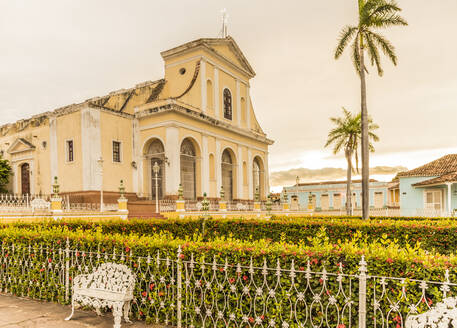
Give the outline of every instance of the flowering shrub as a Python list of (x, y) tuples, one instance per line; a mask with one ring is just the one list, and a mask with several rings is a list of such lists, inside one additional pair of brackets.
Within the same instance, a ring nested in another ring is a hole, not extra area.
[[(159, 220), (155, 219), (145, 220), (113, 221), (94, 223), (80, 221), (58, 222), (53, 221), (44, 224), (48, 227), (68, 228), (70, 230), (80, 229), (87, 230), (93, 230), (100, 227), (104, 233), (151, 235), (161, 232), (171, 233), (176, 238), (185, 239), (189, 236), (200, 235), (202, 240), (207, 241), (219, 237), (229, 237), (242, 240), (256, 240), (265, 239), (273, 241), (285, 241), (289, 243), (301, 243), (309, 245), (309, 238), (313, 237), (324, 226), (330, 241), (337, 244), (341, 241), (350, 240), (360, 232), (363, 237), (358, 239), (370, 242), (385, 240), (395, 240), (401, 246), (420, 244), (422, 249), (443, 254), (449, 254), (454, 252), (454, 247), (457, 243), (457, 221), (449, 219), (434, 220), (436, 219), (424, 220), (407, 219), (403, 220), (386, 218), (380, 219), (363, 220), (358, 218), (338, 217), (311, 217), (297, 218), (277, 217), (271, 220), (263, 219), (205, 219), (179, 219)], [(43, 224), (27, 224), (22, 223), (13, 226), (32, 228), (41, 228)]]
[[(162, 275), (174, 266), (154, 266), (154, 255), (158, 252), (172, 260), (177, 260), (177, 247), (182, 246), (181, 261), (188, 261), (192, 256), (197, 264), (201, 261), (223, 263), (227, 261), (230, 275), (220, 268), (213, 274), (221, 278), (227, 277), (226, 284), (241, 286), (253, 281), (259, 286), (264, 283), (262, 275), (254, 276), (245, 267), (238, 275), (235, 271), (237, 262), (248, 268), (252, 260), (253, 267), (262, 267), (265, 263), (271, 268), (275, 268), (278, 262), (282, 268), (290, 268), (293, 259), (296, 270), (303, 273), (296, 277), (295, 283), (302, 289), (307, 285), (304, 272), (308, 262), (312, 271), (317, 272), (325, 268), (330, 272), (337, 272), (340, 265), (346, 274), (357, 274), (361, 257), (365, 255), (368, 265), (368, 275), (386, 276), (443, 281), (445, 269), (450, 269), (451, 282), (457, 279), (457, 257), (453, 255), (443, 255), (428, 253), (417, 246), (402, 246), (388, 239), (367, 242), (360, 233), (355, 233), (350, 240), (338, 243), (331, 240), (323, 227), (305, 242), (289, 243), (283, 238), (275, 242), (265, 239), (240, 241), (231, 237), (217, 236), (206, 242), (198, 234), (176, 238), (169, 233), (163, 232), (151, 235), (108, 233), (101, 227), (83, 230), (59, 225), (41, 227), (35, 224), (34, 228), (11, 226), (0, 229), (1, 250), (0, 287), (2, 291), (35, 298), (64, 302), (63, 280), (60, 268), (66, 263), (61, 248), (65, 246), (67, 238), (73, 251), (70, 278), (79, 270), (83, 270), (89, 264), (112, 259), (95, 256), (100, 252), (123, 254), (124, 261), (134, 270), (141, 269), (135, 292), (137, 305), (133, 308), (135, 317), (150, 321), (157, 316), (151, 304), (162, 302), (166, 305), (159, 310), (161, 318), (172, 318), (174, 314), (169, 290), (177, 286), (147, 279), (145, 272)], [(427, 291), (424, 304), (419, 289), (412, 286), (408, 296), (423, 307), (439, 298), (441, 293), (438, 286), (431, 286)], [(276, 294), (277, 304), (286, 304), (289, 300), (286, 292), (291, 286), (291, 279), (287, 274), (280, 277), (281, 293)], [(402, 299), (399, 284), (391, 284), (388, 288), (389, 295), (394, 301)], [(275, 312), (268, 313), (268, 320), (289, 316), (286, 307), (278, 307)], [(382, 292), (380, 285), (368, 280), (368, 300), (372, 299), (374, 290), (379, 296)], [(146, 256), (152, 255), (151, 263), (131, 261), (132, 256)], [(339, 291), (335, 278), (329, 285), (327, 297)], [(316, 287), (324, 284), (324, 279), (317, 279), (311, 283)], [(212, 295), (217, 295), (219, 286), (215, 285), (210, 289)], [(233, 295), (231, 301), (241, 303), (239, 296)], [(272, 274), (267, 282), (271, 286), (276, 276)], [(196, 278), (202, 274), (204, 270), (197, 267)], [(7, 274), (14, 277), (13, 281), (5, 278)], [(194, 292), (202, 288), (195, 285)], [(352, 293), (358, 292), (354, 284)], [(189, 290), (183, 289), (185, 298)], [(383, 304), (386, 310), (390, 304)]]

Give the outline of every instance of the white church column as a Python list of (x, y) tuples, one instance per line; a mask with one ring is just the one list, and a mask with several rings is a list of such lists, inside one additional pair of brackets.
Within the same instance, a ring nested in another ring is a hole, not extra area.
[(243, 173), (243, 158), (242, 156), (243, 154), (241, 145), (238, 145), (238, 153), (237, 157), (238, 161), (237, 178), (237, 187), (238, 199), (243, 199)]
[(136, 169), (134, 166), (132, 169), (132, 191), (139, 194), (143, 194), (143, 161), (141, 156), (142, 152), (140, 142), (139, 121), (135, 118), (132, 122), (132, 129), (133, 133), (132, 144), (132, 153), (133, 151), (132, 158), (136, 165)]
[(180, 182), (180, 156), (179, 133), (179, 128), (172, 126), (166, 128), (165, 155), (168, 159), (169, 163), (169, 166), (165, 172), (166, 176), (166, 195), (177, 195)]
[(219, 95), (219, 71), (217, 67), (215, 67), (214, 70), (214, 95), (213, 99), (215, 115), (216, 118), (219, 118), (219, 106), (220, 102)]
[(221, 162), (221, 158), (222, 154), (221, 153), (221, 148), (220, 141), (217, 137), (215, 142), (216, 144), (215, 164), (216, 184), (216, 194), (218, 198), (220, 195), (220, 191), (222, 184), (222, 175)]
[(205, 193), (208, 195), (210, 194), (210, 183), (209, 170), (210, 172), (209, 165), (208, 143), (208, 136), (206, 135), (202, 135), (202, 157), (201, 161), (202, 169), (202, 194)]
[(248, 159), (247, 163), (248, 179), (248, 191), (249, 189), (248, 195), (250, 200), (253, 200), (254, 198), (253, 183), (253, 171), (252, 154), (251, 149), (248, 148)]
[(201, 59), (200, 64), (200, 74), (201, 94), (201, 109), (204, 114), (207, 110), (207, 93), (206, 74), (206, 61), (203, 59)]
[(247, 84), (246, 89), (246, 106), (247, 126), (248, 129), (251, 129), (251, 106), (249, 92), (250, 88)]
[(268, 151), (265, 155), (265, 168), (264, 177), (265, 193), (265, 197), (267, 197), (270, 191), (269, 180), (269, 168), (268, 164), (269, 158), (269, 154)]
[(241, 124), (241, 103), (240, 86), (240, 82), (237, 78), (236, 83), (236, 103), (237, 121), (237, 125), (240, 126)]
[(50, 184), (52, 185), (54, 182), (54, 177), (59, 175), (58, 174), (58, 163), (57, 130), (57, 121), (56, 117), (50, 117), (49, 123), (50, 129), (50, 139), (49, 143), (50, 149), (50, 167), (51, 173), (50, 180), (51, 178)]
[[(83, 190), (100, 190), (102, 182), (98, 160), (102, 156), (101, 149), (100, 113), (99, 109), (89, 108), (84, 108), (81, 112), (81, 139), (82, 159), (83, 186)], [(105, 163), (106, 162), (110, 161), (110, 158), (104, 158)]]

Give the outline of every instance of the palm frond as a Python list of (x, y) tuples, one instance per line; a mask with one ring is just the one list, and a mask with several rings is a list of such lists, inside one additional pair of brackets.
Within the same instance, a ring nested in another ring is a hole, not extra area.
[(340, 33), (340, 37), (339, 38), (337, 47), (334, 55), (335, 59), (337, 59), (341, 56), (345, 49), (347, 45), (350, 41), (359, 28), (353, 26), (349, 26), (349, 25), (344, 27)]
[(383, 70), (381, 65), (379, 52), (378, 49), (372, 39), (370, 35), (371, 34), (365, 34), (365, 38), (367, 45), (368, 53), (370, 57), (372, 65), (376, 65), (377, 71), (378, 71), (378, 75), (381, 76), (383, 75)]
[(357, 36), (354, 41), (352, 45), (352, 60), (357, 73), (359, 76), (361, 73), (361, 66), (360, 49), (358, 37), (359, 35), (358, 33)]
[(377, 3), (372, 11), (369, 15), (368, 17), (370, 18), (378, 16), (385, 16), (397, 13), (397, 12), (401, 11), (401, 8), (394, 2), (388, 2), (382, 1)]
[(394, 65), (397, 65), (397, 58), (395, 52), (395, 47), (383, 36), (377, 33), (368, 30), (365, 33), (370, 36), (370, 37), (376, 45), (380, 47), (384, 54), (391, 60)]
[(371, 26), (379, 28), (383, 28), (393, 26), (404, 26), (408, 25), (407, 21), (402, 17), (396, 14), (391, 14), (393, 15), (383, 16), (375, 16), (370, 18), (368, 25)]

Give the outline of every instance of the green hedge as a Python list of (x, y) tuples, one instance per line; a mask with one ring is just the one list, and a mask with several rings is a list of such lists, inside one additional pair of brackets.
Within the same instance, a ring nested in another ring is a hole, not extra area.
[[(313, 237), (324, 226), (332, 244), (351, 239), (360, 231), (365, 241), (370, 242), (386, 239), (395, 240), (400, 246), (420, 244), (421, 248), (435, 253), (446, 254), (454, 253), (457, 242), (457, 221), (448, 219), (434, 220), (418, 220), (376, 219), (366, 220), (345, 217), (297, 218), (278, 217), (269, 220), (265, 219), (195, 219), (143, 220), (113, 221), (101, 223), (75, 222), (48, 222), (45, 226), (73, 229), (93, 230), (100, 227), (104, 233), (111, 233), (150, 235), (162, 232), (170, 233), (176, 238), (184, 239), (193, 235), (200, 235), (203, 241), (208, 241), (218, 237), (230, 237), (242, 240), (257, 240), (264, 239), (274, 241), (284, 240), (289, 243), (299, 243), (310, 244), (309, 238)], [(43, 224), (18, 224), (17, 227), (41, 227)]]
[[(450, 281), (457, 281), (457, 256), (450, 256), (430, 254), (417, 247), (403, 247), (391, 240), (385, 239), (375, 242), (367, 242), (361, 239), (361, 233), (354, 235), (352, 241), (333, 243), (322, 228), (306, 244), (302, 242), (291, 244), (283, 240), (277, 242), (261, 239), (254, 241), (242, 241), (226, 237), (215, 237), (209, 242), (201, 241), (197, 235), (179, 239), (173, 238), (170, 234), (160, 233), (154, 235), (122, 234), (108, 234), (100, 228), (93, 231), (79, 229), (71, 231), (61, 227), (45, 227), (32, 229), (13, 227), (7, 227), (0, 230), (0, 239), (2, 243), (2, 266), (0, 270), (0, 286), (2, 290), (18, 295), (63, 302), (62, 281), (60, 266), (62, 262), (62, 252), (58, 250), (64, 246), (68, 237), (71, 248), (79, 250), (72, 256), (75, 261), (71, 262), (72, 276), (79, 270), (84, 270), (88, 262), (94, 265), (100, 262), (113, 260), (111, 258), (97, 257), (96, 252), (101, 251), (111, 253), (124, 254), (123, 262), (140, 272), (138, 279), (149, 279), (144, 273), (164, 275), (171, 267), (154, 267), (154, 257), (151, 263), (132, 261), (132, 256), (154, 256), (157, 252), (172, 259), (176, 258), (178, 245), (182, 246), (182, 260), (187, 261), (193, 256), (196, 262), (205, 261), (211, 263), (214, 258), (219, 263), (228, 262), (230, 273), (217, 270), (213, 273), (223, 280), (226, 273), (229, 279), (239, 281), (253, 279), (259, 287), (265, 282), (262, 274), (251, 278), (248, 268), (243, 268), (241, 274), (237, 276), (235, 270), (237, 262), (247, 266), (251, 263), (256, 267), (262, 267), (264, 261), (272, 268), (276, 267), (278, 261), (283, 268), (289, 268), (293, 259), (297, 270), (304, 271), (309, 260), (312, 270), (316, 272), (322, 270), (323, 266), (330, 272), (337, 272), (339, 262), (343, 265), (345, 274), (357, 274), (361, 256), (365, 254), (369, 275), (388, 276), (443, 281), (445, 269), (450, 269)], [(162, 296), (150, 282), (138, 282), (135, 291), (137, 302), (133, 309), (135, 317), (149, 321), (157, 321), (173, 320), (175, 313), (171, 306), (172, 300), (166, 297), (169, 286), (163, 287)], [(288, 304), (290, 297), (287, 293), (291, 285), (289, 276), (285, 274), (280, 278), (283, 293), (277, 293), (277, 309), (267, 314), (266, 320), (286, 318), (290, 315), (290, 310), (283, 304)], [(414, 281), (408, 284), (408, 301), (420, 303), (421, 297), (420, 289)], [(390, 285), (388, 292), (393, 301), (402, 299), (400, 282)], [(439, 286), (431, 286), (426, 293), (427, 302), (435, 302), (440, 299)], [(379, 284), (374, 289), (372, 281), (368, 280), (368, 305), (371, 301), (375, 289), (379, 296), (382, 288)], [(303, 273), (294, 279), (300, 288), (305, 288), (307, 282)], [(351, 295), (355, 302), (352, 312), (357, 308), (357, 279), (355, 279)], [(162, 300), (166, 305), (157, 312), (151, 304), (152, 300), (156, 304)], [(218, 288), (217, 284), (213, 284), (208, 292), (217, 299)], [(330, 292), (335, 294), (339, 291), (334, 279), (329, 285)], [(267, 283), (271, 286), (275, 283), (275, 274), (268, 275)], [(406, 304), (401, 303), (401, 313), (406, 313), (409, 309)], [(317, 289), (322, 281), (315, 279), (311, 282)], [(190, 315), (195, 310), (190, 307), (185, 309), (185, 314)], [(196, 273), (197, 278), (203, 273), (197, 264)], [(386, 314), (389, 309), (388, 303), (382, 305)], [(6, 279), (6, 273), (14, 276), (13, 280)], [(233, 301), (239, 301), (239, 296), (232, 295)], [(425, 304), (420, 304), (420, 311), (425, 310)], [(114, 261), (122, 261), (118, 255)], [(198, 286), (192, 285), (194, 293)], [(238, 320), (241, 316), (241, 312), (237, 312)], [(353, 319), (358, 316), (353, 312)], [(249, 306), (241, 302), (241, 306)], [(186, 288), (183, 292), (185, 298)]]

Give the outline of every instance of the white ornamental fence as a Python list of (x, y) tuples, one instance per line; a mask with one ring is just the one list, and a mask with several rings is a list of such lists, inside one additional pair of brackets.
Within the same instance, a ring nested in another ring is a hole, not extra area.
[(0, 292), (69, 304), (71, 297), (71, 279), (79, 274), (93, 272), (101, 263), (110, 262), (126, 264), (136, 274), (135, 299), (132, 306), (133, 316), (150, 322), (181, 327), (279, 327), (283, 328), (296, 327), (322, 328), (326, 327), (345, 328), (388, 327), (403, 328), (408, 316), (424, 312), (447, 296), (455, 295), (457, 284), (450, 282), (448, 272), (443, 273), (443, 281), (439, 282), (371, 275), (367, 273), (369, 265), (361, 258), (357, 274), (345, 274), (342, 263), (331, 273), (324, 268), (318, 272), (312, 271), (309, 263), (299, 267), (299, 259), (292, 259), (288, 262), (277, 260), (275, 266), (265, 260), (261, 265), (248, 264), (231, 263), (226, 259), (221, 262), (217, 260), (205, 261), (201, 254), (183, 254), (179, 248), (176, 254), (157, 253), (146, 256), (137, 256), (128, 249), (105, 252), (100, 246), (94, 251), (86, 251), (70, 247), (68, 240), (66, 247), (52, 249), (21, 244), (2, 245), (0, 264)]

